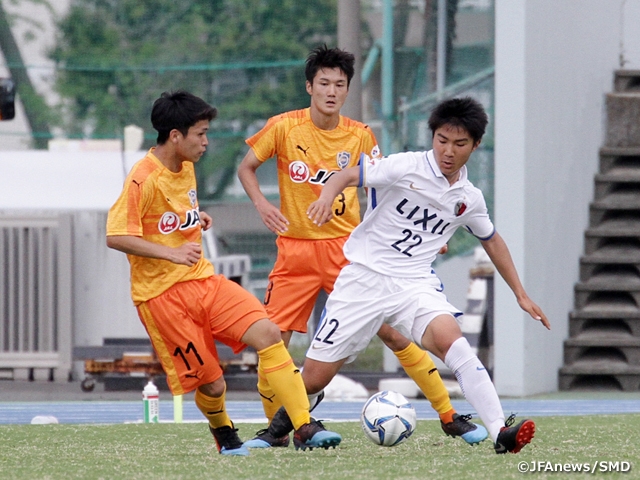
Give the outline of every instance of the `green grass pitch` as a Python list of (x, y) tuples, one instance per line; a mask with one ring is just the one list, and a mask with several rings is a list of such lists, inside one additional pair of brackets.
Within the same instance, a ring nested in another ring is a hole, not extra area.
[[(537, 428), (535, 439), (518, 454), (495, 455), (490, 439), (476, 446), (469, 446), (460, 439), (447, 437), (441, 432), (438, 421), (419, 421), (414, 435), (401, 445), (389, 448), (376, 446), (366, 438), (357, 422), (326, 422), (329, 428), (342, 434), (343, 442), (337, 449), (297, 451), (292, 447), (251, 451), (250, 457), (224, 457), (218, 454), (205, 423), (170, 424), (66, 425), (0, 425), (0, 479), (198, 479), (223, 478), (232, 480), (251, 479), (452, 479), (579, 478), (640, 478), (640, 414), (619, 415), (544, 417), (534, 418)], [(595, 463), (593, 462), (628, 462), (631, 471), (603, 473), (598, 469), (595, 474), (553, 472), (554, 465)], [(248, 439), (263, 425), (256, 424), (238, 424), (241, 438)], [(530, 469), (533, 462), (543, 462), (546, 471), (520, 473), (517, 466), (525, 461)]]

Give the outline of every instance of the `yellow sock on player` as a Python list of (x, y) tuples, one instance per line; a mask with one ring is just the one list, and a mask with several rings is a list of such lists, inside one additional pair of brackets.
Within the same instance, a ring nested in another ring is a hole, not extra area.
[(257, 387), (260, 397), (265, 415), (270, 423), (277, 410), (282, 406), (282, 402), (280, 400), (274, 393), (266, 377), (263, 367), (263, 363), (259, 360), (257, 370), (258, 380)]
[(231, 426), (233, 425), (231, 420), (227, 413), (225, 406), (225, 393), (219, 397), (211, 397), (204, 394), (199, 390), (197, 389), (194, 397), (196, 405), (203, 414), (208, 419), (210, 427), (214, 429), (225, 426)]
[(299, 370), (295, 365), (283, 342), (283, 341), (257, 352), (259, 357), (259, 362), (262, 366), (265, 378), (275, 395), (283, 404), (296, 430), (305, 423), (310, 423), (309, 402), (301, 375)]
[(433, 361), (426, 351), (419, 348), (415, 343), (411, 343), (408, 347), (395, 353), (405, 371), (415, 382), (419, 387), (432, 406), (439, 414), (441, 420), (445, 423), (449, 423), (454, 420), (452, 415), (456, 413), (451, 403), (449, 395), (436, 367)]

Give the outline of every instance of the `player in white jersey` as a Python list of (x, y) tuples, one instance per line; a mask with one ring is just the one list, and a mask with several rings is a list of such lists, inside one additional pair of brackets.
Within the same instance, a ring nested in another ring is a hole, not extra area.
[[(439, 250), (459, 227), (464, 227), (478, 238), (501, 275), (514, 293), (521, 308), (549, 329), (549, 322), (539, 307), (529, 298), (520, 281), (506, 244), (490, 220), (482, 193), (469, 182), (465, 165), (473, 151), (479, 146), (488, 121), (483, 107), (472, 98), (449, 99), (436, 106), (428, 120), (433, 136), (433, 151), (394, 154), (382, 159), (363, 158), (359, 166), (346, 169), (334, 175), (326, 184), (319, 199), (310, 205), (307, 216), (320, 227), (330, 219), (332, 201), (346, 186), (362, 186), (369, 189), (368, 207), (362, 222), (352, 233), (344, 248), (345, 256), (352, 263), (343, 268), (327, 301), (324, 315), (308, 351), (302, 375), (309, 395), (324, 388), (343, 365), (364, 349), (383, 323), (388, 323), (440, 358), (455, 374), (466, 398), (476, 410), (491, 435), (497, 453), (517, 452), (533, 438), (536, 424), (526, 419), (515, 425), (513, 415), (506, 420), (495, 388), (487, 372), (463, 336), (455, 319), (462, 313), (447, 301), (441, 283), (431, 266)], [(287, 415), (282, 408), (277, 416)]]

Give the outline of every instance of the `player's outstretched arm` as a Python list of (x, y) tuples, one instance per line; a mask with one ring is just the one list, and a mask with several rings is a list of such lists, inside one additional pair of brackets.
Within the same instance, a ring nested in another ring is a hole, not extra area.
[(308, 207), (307, 212), (307, 216), (316, 225), (321, 226), (331, 220), (333, 215), (332, 206), (333, 202), (337, 195), (343, 191), (347, 187), (359, 185), (360, 167), (350, 167), (332, 175), (323, 187), (319, 198)]
[(256, 170), (263, 164), (258, 159), (252, 149), (249, 149), (238, 168), (237, 175), (245, 191), (251, 200), (260, 215), (263, 222), (268, 229), (277, 234), (287, 231), (289, 222), (280, 211), (280, 210), (269, 202), (261, 191), (257, 177)]
[(137, 236), (123, 235), (121, 236), (107, 236), (107, 246), (125, 253), (138, 256), (167, 260), (177, 264), (192, 266), (202, 257), (202, 246), (198, 243), (190, 242), (174, 248), (154, 243)]
[(521, 308), (528, 313), (536, 320), (540, 321), (546, 328), (550, 330), (550, 324), (547, 318), (538, 305), (533, 302), (529, 297), (520, 281), (518, 274), (507, 246), (503, 238), (496, 232), (489, 240), (481, 241), (483, 247), (489, 256), (498, 271), (514, 293)]

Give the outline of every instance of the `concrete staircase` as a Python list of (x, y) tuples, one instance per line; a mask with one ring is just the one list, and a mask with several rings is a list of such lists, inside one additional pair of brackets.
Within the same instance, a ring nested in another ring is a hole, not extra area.
[(612, 389), (630, 391), (640, 391), (640, 71), (621, 70), (614, 73), (614, 91), (606, 96), (607, 118), (605, 146), (600, 149), (600, 171), (595, 177), (595, 198), (590, 207), (590, 225), (585, 234), (585, 251), (580, 260), (580, 281), (575, 286), (574, 310), (570, 315), (570, 338), (564, 342), (564, 364), (559, 373), (559, 390)]

